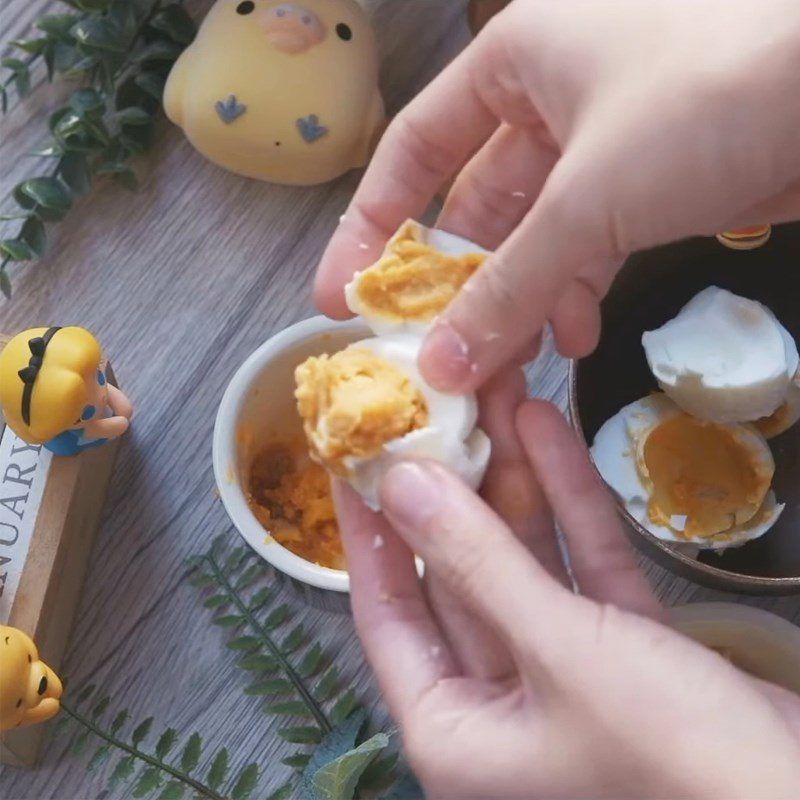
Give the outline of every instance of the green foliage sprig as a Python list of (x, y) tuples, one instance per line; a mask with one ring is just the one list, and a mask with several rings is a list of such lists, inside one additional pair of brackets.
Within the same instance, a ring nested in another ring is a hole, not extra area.
[(296, 769), (297, 775), (273, 795), (272, 800), (301, 797), (311, 800), (351, 800), (357, 794), (388, 786), (395, 777), (396, 753), (383, 754), (390, 742), (390, 734), (379, 732), (365, 739), (366, 715), (353, 689), (343, 687), (338, 668), (319, 643), (314, 643), (302, 625), (292, 625), (292, 612), (288, 604), (278, 604), (269, 585), (271, 572), (252, 550), (245, 547), (227, 548), (221, 536), (205, 554), (191, 559), (192, 583), (204, 591), (204, 606), (214, 612), (212, 623), (231, 632), (227, 647), (242, 654), (237, 666), (254, 675), (253, 682), (244, 690), (246, 695), (266, 698), (262, 709), (265, 713), (302, 720), (303, 724), (286, 724), (277, 731), (286, 742), (302, 746), (283, 759), (282, 763)]
[(54, 165), (48, 173), (20, 182), (11, 194), (17, 209), (0, 216), (0, 220), (22, 220), (16, 235), (0, 240), (0, 290), (10, 298), (11, 286), (7, 268), (10, 263), (29, 261), (43, 256), (47, 245), (46, 224), (62, 220), (69, 213), (75, 198), (90, 191), (94, 178), (107, 175), (129, 190), (136, 189), (137, 179), (129, 164), (131, 157), (146, 150), (152, 144), (154, 118), (160, 107), (165, 79), (179, 54), (194, 38), (196, 27), (179, 0), (61, 0), (72, 9), (69, 13), (44, 15), (36, 21), (39, 36), (10, 42), (25, 58), (7, 57), (0, 60), (7, 73), (0, 83), (0, 106), (5, 115), (9, 106), (9, 91), (13, 87), (20, 98), (28, 94), (31, 86), (31, 70), (43, 60), (49, 81), (56, 73), (81, 85), (47, 120), (51, 139), (32, 155), (53, 159)]
[[(96, 697), (94, 686), (88, 686), (78, 696), (74, 705), (62, 702), (63, 722), (73, 724), (69, 748), (75, 754), (86, 754), (90, 740), (99, 740), (88, 761), (88, 770), (95, 771), (116, 756), (106, 795), (125, 784), (133, 783), (133, 797), (142, 798), (152, 795), (159, 789), (158, 800), (180, 800), (189, 792), (193, 797), (211, 800), (247, 800), (258, 785), (259, 769), (256, 763), (247, 764), (234, 778), (229, 778), (229, 753), (224, 747), (217, 751), (203, 779), (196, 776), (203, 745), (202, 738), (198, 733), (192, 733), (183, 744), (178, 758), (168, 759), (178, 743), (179, 735), (174, 728), (166, 728), (158, 738), (152, 753), (143, 749), (143, 744), (151, 733), (153, 717), (146, 718), (127, 734), (123, 734), (130, 717), (128, 710), (119, 711), (107, 726), (102, 722), (111, 703), (108, 696)], [(79, 710), (91, 700), (91, 708), (86, 712)]]

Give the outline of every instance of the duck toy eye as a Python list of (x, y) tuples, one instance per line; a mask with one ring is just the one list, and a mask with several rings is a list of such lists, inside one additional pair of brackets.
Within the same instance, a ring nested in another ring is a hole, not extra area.
[(249, 0), (244, 1), (246, 2), (240, 2), (236, 8), (236, 12), (241, 15), (247, 15), (253, 12), (255, 7), (255, 4)]
[(347, 24), (343, 23), (338, 23), (335, 28), (336, 32), (340, 39), (344, 41), (350, 41), (352, 38), (352, 30)]

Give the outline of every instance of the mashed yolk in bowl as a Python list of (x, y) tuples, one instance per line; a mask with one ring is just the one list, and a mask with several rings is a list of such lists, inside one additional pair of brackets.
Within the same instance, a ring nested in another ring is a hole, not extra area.
[(348, 471), (343, 460), (348, 457), (368, 458), (378, 453), (384, 444), (426, 426), (429, 415), (425, 398), (402, 371), (366, 348), (350, 347), (331, 356), (325, 355), (308, 359), (296, 369), (296, 399), (313, 458), (336, 474), (343, 475)]
[(756, 461), (752, 452), (726, 427), (698, 420), (686, 414), (678, 414), (654, 428), (644, 443), (643, 452), (644, 467), (652, 487), (649, 508), (650, 519), (657, 524), (672, 527), (675, 516), (686, 519), (682, 533), (687, 538), (711, 536), (724, 533), (755, 518), (761, 509), (772, 479), (772, 473)]

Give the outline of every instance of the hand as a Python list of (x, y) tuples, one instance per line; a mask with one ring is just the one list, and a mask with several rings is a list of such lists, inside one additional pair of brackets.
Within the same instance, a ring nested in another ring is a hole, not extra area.
[[(800, 697), (743, 674), (720, 656), (665, 627), (665, 617), (629, 552), (613, 503), (570, 430), (554, 408), (538, 401), (522, 405), (518, 379), (507, 375), (493, 382), (483, 399), (495, 450), (485, 490), (495, 512), (440, 466), (427, 463), (397, 465), (382, 487), (384, 516), (373, 514), (343, 485), (336, 486), (338, 515), (347, 552), (354, 618), (365, 649), (392, 713), (399, 722), (409, 759), (430, 798), (726, 798), (791, 800), (800, 785)], [(566, 536), (573, 573), (583, 595), (571, 592), (552, 529), (554, 516)], [(415, 576), (413, 551), (427, 563), (424, 585)]]
[(342, 289), (354, 272), (376, 259), (387, 239), (405, 218), (420, 216), (441, 185), (458, 174), (437, 225), (497, 251), (439, 319), (420, 357), (427, 381), (444, 390), (472, 390), (514, 357), (550, 320), (561, 354), (581, 357), (596, 347), (600, 327), (599, 306), (622, 259), (630, 252), (696, 234), (800, 217), (800, 101), (800, 7), (795, 0), (705, 0), (702, 4), (672, 0), (515, 0), (391, 123), (320, 265), (316, 287), (316, 304), (331, 317), (347, 315)]

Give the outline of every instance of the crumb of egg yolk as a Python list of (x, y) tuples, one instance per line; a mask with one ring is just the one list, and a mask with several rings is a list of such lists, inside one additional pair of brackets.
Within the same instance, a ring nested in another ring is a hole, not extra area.
[(772, 415), (756, 420), (753, 424), (765, 438), (770, 439), (778, 436), (790, 428), (791, 411), (789, 400), (782, 404)]
[(772, 479), (772, 473), (755, 464), (749, 451), (723, 426), (703, 422), (686, 414), (680, 414), (663, 422), (650, 433), (644, 445), (643, 458), (652, 488), (648, 511), (651, 521), (668, 528), (673, 517), (686, 517), (685, 529), (675, 533), (686, 538), (709, 537), (725, 533), (756, 518), (761, 509)]
[(309, 461), (301, 442), (294, 447), (277, 444), (267, 448), (256, 456), (250, 470), (247, 498), (251, 510), (274, 540), (305, 560), (334, 569), (345, 569), (346, 565), (327, 472), (319, 465)]
[(349, 456), (368, 458), (378, 453), (384, 444), (426, 426), (429, 416), (425, 398), (404, 373), (389, 362), (365, 348), (351, 347), (330, 356), (311, 357), (297, 368), (295, 397), (313, 458), (336, 474), (345, 475), (347, 470), (343, 460)]
[(361, 275), (356, 289), (358, 297), (365, 308), (384, 317), (400, 321), (429, 321), (442, 312), (485, 259), (487, 255), (480, 253), (470, 253), (459, 256), (446, 255), (420, 240), (420, 228), (416, 223), (410, 222), (401, 228), (387, 246), (387, 251), (380, 260)]

